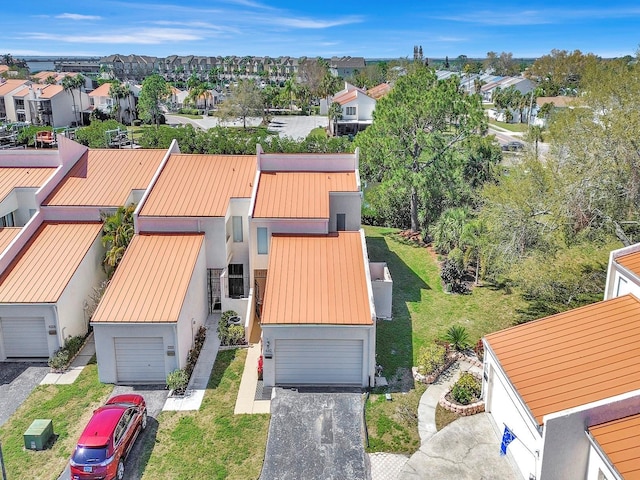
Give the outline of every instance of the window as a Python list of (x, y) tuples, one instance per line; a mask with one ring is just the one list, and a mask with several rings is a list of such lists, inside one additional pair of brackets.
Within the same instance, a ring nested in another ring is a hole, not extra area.
[(621, 296), (626, 294), (629, 293), (628, 283), (626, 279), (622, 277), (618, 277), (618, 282), (616, 296)]
[(268, 254), (268, 232), (266, 227), (257, 227), (257, 254)]
[(350, 116), (355, 116), (356, 114), (356, 107), (352, 106), (350, 107), (346, 107), (346, 110), (345, 115)]
[(14, 227), (15, 225), (15, 221), (13, 212), (10, 213), (2, 217), (0, 217), (0, 228), (5, 227)]
[(229, 297), (236, 298), (242, 298), (244, 295), (244, 287), (243, 268), (243, 264), (229, 264), (228, 269), (228, 293)]
[(342, 213), (338, 213), (337, 216), (337, 225), (336, 227), (337, 231), (345, 231), (346, 229), (346, 214)]
[(233, 216), (232, 218), (233, 230), (233, 241), (236, 242), (243, 242), (242, 219), (242, 217), (238, 216)]

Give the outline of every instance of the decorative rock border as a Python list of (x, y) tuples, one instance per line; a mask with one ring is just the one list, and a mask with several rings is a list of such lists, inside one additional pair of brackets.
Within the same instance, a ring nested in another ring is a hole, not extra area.
[(412, 367), (412, 373), (415, 380), (425, 384), (432, 384), (437, 380), (439, 376), (451, 367), (457, 360), (465, 361), (478, 368), (483, 369), (483, 364), (477, 357), (464, 354), (464, 353), (452, 351), (448, 354), (446, 362), (441, 368), (429, 375), (424, 375), (418, 372), (418, 367)]
[[(483, 412), (485, 411), (485, 405), (484, 400), (481, 399), (467, 405), (462, 405), (451, 401), (447, 399), (451, 392), (451, 388), (449, 388), (439, 400), (439, 405), (448, 410), (463, 416), (468, 416)], [(465, 373), (469, 373), (481, 382), (482, 379), (472, 372), (462, 372)]]

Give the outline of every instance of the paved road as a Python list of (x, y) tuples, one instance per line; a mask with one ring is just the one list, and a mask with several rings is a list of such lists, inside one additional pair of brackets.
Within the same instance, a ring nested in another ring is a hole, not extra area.
[[(317, 127), (328, 127), (328, 117), (321, 116), (281, 115), (283, 116), (273, 116), (269, 126), (270, 130), (278, 132), (280, 136), (285, 136), (297, 139), (302, 139), (306, 137), (310, 131)], [(176, 115), (167, 114), (166, 119), (168, 124), (176, 125), (181, 124), (191, 124), (205, 130), (220, 125), (238, 127), (243, 125), (241, 121), (222, 122), (216, 117), (205, 116), (199, 119), (192, 119)], [(247, 126), (259, 126), (262, 122), (262, 118), (252, 117), (247, 119)]]
[[(146, 429), (140, 434), (125, 463), (125, 480), (140, 480), (145, 464), (145, 462), (153, 449), (159, 425), (157, 419), (167, 398), (168, 392), (163, 385), (132, 386), (116, 386), (113, 391), (111, 396), (126, 393), (137, 393), (142, 395), (145, 399), (147, 405), (148, 419), (148, 424)], [(70, 480), (70, 472), (68, 464), (66, 468), (58, 480)], [(146, 449), (150, 453), (145, 457), (143, 457), (146, 445), (151, 447)]]
[(39, 384), (50, 370), (46, 363), (20, 362), (0, 362), (0, 427), (4, 424), (30, 394), (33, 389)]

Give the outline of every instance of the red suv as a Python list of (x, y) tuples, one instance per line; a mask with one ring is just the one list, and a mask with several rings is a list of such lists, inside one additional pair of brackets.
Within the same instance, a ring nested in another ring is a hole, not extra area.
[(142, 396), (135, 394), (123, 394), (109, 399), (105, 405), (97, 409), (81, 435), (70, 461), (71, 475), (72, 480), (122, 480), (124, 476), (124, 460), (133, 446), (138, 434), (147, 426), (147, 414), (145, 401)]

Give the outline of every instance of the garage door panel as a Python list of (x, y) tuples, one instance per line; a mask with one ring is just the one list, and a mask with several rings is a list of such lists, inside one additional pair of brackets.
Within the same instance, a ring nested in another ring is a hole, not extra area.
[(4, 348), (5, 356), (9, 358), (49, 358), (48, 335), (45, 326), (45, 321), (43, 317), (1, 317), (0, 324), (2, 328), (2, 337)]
[(164, 383), (166, 380), (164, 357), (164, 345), (162, 337), (115, 337), (114, 342), (116, 361), (116, 374), (118, 383)]
[(277, 340), (275, 355), (275, 380), (277, 385), (333, 385), (337, 384), (352, 385), (361, 385), (362, 381), (363, 349), (363, 340)]

